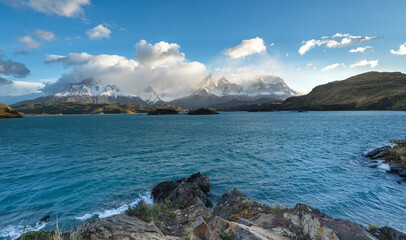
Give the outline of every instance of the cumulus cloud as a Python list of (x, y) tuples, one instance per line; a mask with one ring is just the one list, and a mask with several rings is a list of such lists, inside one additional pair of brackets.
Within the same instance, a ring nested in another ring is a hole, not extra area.
[(358, 52), (363, 53), (368, 50), (372, 50), (374, 49), (370, 46), (365, 46), (367, 47), (358, 47), (354, 49), (350, 49), (349, 52), (352, 53), (356, 53)]
[(51, 33), (53, 32), (37, 29), (36, 29), (34, 33), (34, 34), (36, 37), (46, 41), (51, 41), (55, 39), (55, 37), (54, 33)]
[(101, 24), (99, 24), (99, 25), (93, 28), (88, 30), (86, 33), (88, 35), (89, 39), (96, 40), (101, 40), (104, 38), (108, 39), (110, 38), (111, 30)]
[(22, 78), (27, 76), (30, 72), (30, 71), (24, 64), (7, 59), (9, 60), (5, 60), (3, 56), (0, 56), (0, 72), (1, 74), (13, 76), (18, 78)]
[(391, 53), (395, 55), (406, 55), (406, 43), (405, 43), (401, 45), (400, 45), (398, 50), (397, 51), (393, 49), (390, 50)]
[(300, 55), (304, 55), (304, 54), (312, 49), (317, 46), (324, 46), (328, 48), (333, 48), (344, 47), (349, 46), (354, 44), (365, 43), (369, 41), (382, 38), (383, 37), (378, 37), (358, 36), (354, 36), (347, 33), (347, 34), (338, 33), (332, 36), (324, 36), (320, 39), (319, 40), (313, 39), (307, 41), (303, 41), (301, 46), (298, 51)]
[(47, 85), (44, 89), (47, 93), (57, 92), (63, 89), (68, 85), (74, 83), (78, 83), (84, 80), (91, 78), (104, 84), (114, 84), (127, 94), (140, 95), (146, 88), (151, 87), (165, 100), (170, 100), (189, 93), (209, 74), (204, 64), (197, 62), (189, 62), (185, 60), (184, 54), (179, 52), (179, 44), (162, 42), (154, 44), (149, 44), (141, 40), (136, 46), (136, 52), (137, 54), (135, 59), (129, 59), (123, 56), (102, 54), (100, 55), (92, 55), (88, 53), (72, 53), (66, 56), (56, 55), (51, 55), (47, 56), (46, 63), (59, 63), (73, 70), (69, 73), (65, 74), (54, 84)]
[(45, 13), (51, 15), (53, 14), (66, 17), (77, 17), (84, 13), (83, 7), (90, 4), (90, 0), (12, 0), (14, 1), (0, 0), (12, 6), (17, 7), (27, 7), (39, 12)]
[(249, 55), (265, 52), (266, 51), (266, 47), (262, 38), (257, 37), (252, 39), (244, 40), (238, 45), (232, 48), (226, 49), (222, 53), (232, 58), (241, 58), (245, 57)]
[(337, 68), (341, 66), (342, 67), (346, 65), (343, 63), (336, 63), (334, 64), (328, 65), (321, 70), (322, 71), (329, 71)]
[(371, 67), (369, 68), (373, 68), (377, 66), (378, 66), (378, 60), (369, 60), (371, 61), (366, 60), (362, 60), (360, 61), (350, 65), (350, 68), (358, 67), (362, 66), (366, 66), (368, 65)]
[(40, 89), (44, 87), (44, 83), (36, 83), (21, 81), (11, 81), (0, 77), (0, 96), (18, 96), (30, 94), (35, 93), (39, 93)]
[(165, 64), (170, 64), (175, 63), (180, 61), (184, 61), (185, 57), (185, 54), (179, 51), (180, 47), (177, 43), (168, 43), (163, 41), (153, 44), (148, 43), (144, 40), (142, 40), (136, 44), (136, 59), (142, 64), (154, 66)]
[(16, 40), (19, 42), (25, 43), (26, 48), (32, 49), (33, 48), (38, 48), (40, 44), (30, 36), (28, 35), (25, 36), (16, 38), (18, 39)]

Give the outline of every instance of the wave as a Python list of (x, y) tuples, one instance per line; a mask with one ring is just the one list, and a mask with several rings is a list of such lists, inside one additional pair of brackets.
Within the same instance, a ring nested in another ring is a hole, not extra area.
[(47, 224), (44, 222), (39, 222), (34, 226), (22, 225), (12, 226), (14, 225), (9, 225), (2, 229), (0, 229), (0, 240), (1, 238), (10, 239), (16, 239), (22, 235), (23, 234), (30, 231), (38, 231), (44, 228)]
[[(139, 198), (128, 204), (125, 204), (117, 208), (107, 209), (103, 211), (98, 211), (91, 213), (84, 214), (83, 216), (75, 217), (74, 218), (82, 222), (94, 218), (105, 218), (113, 215), (122, 214), (127, 210), (129, 206), (135, 206), (142, 201), (149, 205), (153, 205), (153, 199), (150, 191), (143, 194), (139, 194)], [(39, 231), (47, 226), (47, 222), (37, 222), (34, 226), (22, 225), (22, 224), (15, 226), (9, 225), (2, 229), (0, 229), (0, 239), (16, 239), (25, 233), (32, 231)]]
[(88, 213), (82, 216), (76, 217), (74, 218), (81, 221), (83, 221), (96, 217), (99, 218), (104, 218), (115, 215), (119, 214), (123, 214), (128, 208), (130, 206), (134, 206), (138, 204), (138, 203), (142, 201), (149, 205), (153, 205), (153, 200), (151, 194), (149, 191), (143, 194), (139, 194), (139, 198), (138, 198), (134, 201), (128, 204), (123, 205), (117, 208), (107, 209), (103, 211), (99, 211), (91, 213)]

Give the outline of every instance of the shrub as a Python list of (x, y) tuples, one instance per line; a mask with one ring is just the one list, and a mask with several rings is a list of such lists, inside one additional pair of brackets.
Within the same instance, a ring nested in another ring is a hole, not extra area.
[(191, 224), (187, 227), (184, 230), (183, 239), (186, 240), (190, 240), (193, 232), (193, 223)]
[(370, 231), (374, 231), (378, 230), (378, 226), (377, 226), (373, 224), (369, 224), (368, 226), (368, 230)]
[(43, 230), (39, 231), (31, 231), (24, 234), (21, 237), (22, 240), (52, 240), (52, 234), (50, 233), (48, 233)]
[(277, 213), (284, 209), (286, 209), (286, 207), (279, 205), (273, 204), (272, 206), (272, 210), (275, 215)]
[(126, 212), (127, 215), (131, 216), (135, 216), (140, 218), (145, 221), (150, 222), (152, 221), (156, 223), (161, 226), (162, 226), (164, 220), (170, 218), (174, 218), (175, 216), (174, 210), (173, 212), (171, 208), (172, 207), (172, 203), (171, 202), (167, 200), (164, 204), (161, 203), (152, 205), (152, 206), (147, 205), (145, 202), (141, 201), (137, 206), (133, 207), (129, 206), (127, 211)]
[(217, 230), (217, 233), (219, 237), (223, 240), (231, 240), (231, 237), (224, 232), (219, 230)]
[(243, 204), (253, 205), (255, 203), (253, 201), (247, 198), (244, 198), (242, 201)]

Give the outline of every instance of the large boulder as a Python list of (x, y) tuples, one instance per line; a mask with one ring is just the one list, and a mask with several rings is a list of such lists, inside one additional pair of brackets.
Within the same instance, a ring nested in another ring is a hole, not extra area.
[(193, 205), (199, 205), (209, 207), (213, 206), (210, 200), (209, 200), (210, 182), (209, 178), (204, 173), (203, 175), (199, 172), (194, 174), (187, 178), (183, 178), (178, 180), (161, 182), (152, 189), (152, 196), (155, 202), (163, 202), (167, 200), (171, 201), (173, 205), (177, 205), (183, 209)]
[(405, 234), (394, 229), (390, 227), (384, 226), (386, 227), (377, 228), (379, 229), (370, 231), (372, 234), (380, 240), (406, 240), (406, 234)]
[(335, 240), (375, 240), (376, 238), (366, 230), (366, 228), (358, 224), (345, 220), (339, 219), (335, 219), (322, 213), (318, 210), (304, 204), (299, 203), (292, 209), (285, 209), (276, 214), (272, 221), (271, 227), (275, 231), (291, 238), (295, 239), (299, 238)]
[(268, 214), (273, 212), (273, 209), (267, 205), (261, 204), (251, 200), (235, 188), (222, 195), (216, 206), (213, 211), (213, 215), (218, 216), (225, 219), (237, 220), (241, 218), (249, 219), (253, 219), (257, 218), (261, 214), (268, 213)]
[(127, 239), (130, 240), (139, 240), (143, 239), (148, 240), (173, 239), (177, 239), (179, 238), (165, 236), (157, 226), (153, 223), (147, 223), (136, 217), (132, 217), (125, 215), (117, 215), (106, 218), (91, 220), (79, 225), (78, 230), (78, 234), (82, 239), (99, 240)]

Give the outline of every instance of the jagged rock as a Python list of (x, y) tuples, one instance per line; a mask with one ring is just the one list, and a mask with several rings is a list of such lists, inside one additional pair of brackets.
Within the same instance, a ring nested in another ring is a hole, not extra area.
[(196, 238), (194, 239), (206, 239), (205, 234), (208, 228), (206, 223), (203, 217), (199, 216), (195, 221), (194, 223), (193, 234)]
[(216, 206), (213, 211), (213, 215), (221, 217), (227, 219), (232, 220), (236, 220), (242, 218), (252, 219), (257, 217), (261, 214), (266, 213), (272, 213), (272, 208), (266, 205), (261, 204), (251, 200), (235, 188), (230, 191), (222, 195)]
[(82, 238), (87, 239), (93, 240), (100, 239), (100, 240), (107, 239), (111, 240), (116, 239), (140, 240), (143, 239), (149, 240), (170, 239), (177, 239), (177, 238), (165, 236), (157, 226), (153, 223), (147, 223), (136, 217), (132, 217), (125, 215), (116, 215), (106, 218), (93, 220), (86, 222), (82, 224), (78, 227), (78, 233)]
[(318, 210), (310, 207), (304, 204), (297, 204), (295, 208), (282, 210), (276, 215), (272, 221), (272, 229), (275, 231), (294, 239), (301, 238), (335, 240), (349, 240), (358, 239), (358, 240), (377, 239), (372, 235), (364, 227), (346, 220), (336, 219), (330, 217), (322, 213)]
[(406, 240), (406, 234), (400, 232), (390, 227), (385, 226), (387, 227), (382, 227), (374, 231), (370, 231), (372, 234), (380, 240)]
[(369, 158), (374, 159), (381, 158), (386, 156), (391, 153), (390, 152), (389, 150), (392, 148), (390, 146), (386, 146), (374, 150), (366, 154), (365, 156)]
[(207, 176), (200, 173), (196, 173), (187, 178), (183, 178), (178, 180), (162, 182), (155, 186), (152, 191), (152, 195), (155, 202), (162, 202), (166, 200), (170, 200), (174, 205), (179, 205), (183, 209), (188, 207), (192, 205), (201, 205), (209, 207), (213, 205), (209, 199), (210, 181)]

